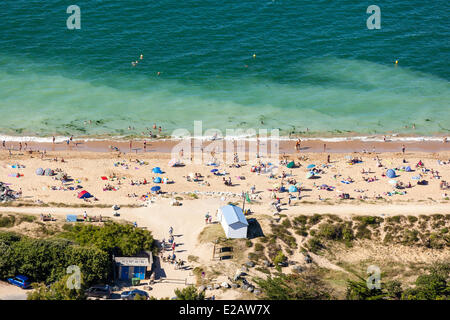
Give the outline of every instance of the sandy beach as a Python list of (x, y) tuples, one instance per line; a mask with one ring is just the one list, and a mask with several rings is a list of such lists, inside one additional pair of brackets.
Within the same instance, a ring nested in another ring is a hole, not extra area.
[[(328, 164), (328, 153), (313, 153), (299, 152), (280, 155), (280, 161), (286, 163), (294, 160), (295, 168), (288, 168), (276, 159), (263, 157), (243, 160), (247, 154), (238, 153), (239, 159), (234, 159), (225, 153), (205, 154), (201, 155), (197, 153), (194, 157), (202, 160), (200, 164), (192, 163), (188, 155), (176, 156), (181, 166), (171, 167), (169, 163), (173, 155), (163, 152), (130, 153), (110, 152), (84, 152), (75, 150), (57, 151), (47, 151), (45, 155), (35, 152), (15, 151), (10, 154), (7, 150), (0, 153), (1, 181), (8, 184), (15, 191), (22, 191), (21, 201), (29, 202), (60, 203), (77, 205), (86, 204), (110, 206), (114, 204), (136, 206), (143, 205), (145, 201), (153, 196), (150, 192), (151, 186), (161, 186), (162, 196), (170, 197), (181, 196), (197, 192), (197, 197), (223, 197), (239, 201), (243, 192), (249, 192), (251, 197), (265, 205), (275, 196), (287, 201), (287, 192), (279, 193), (276, 189), (282, 185), (287, 189), (292, 185), (301, 185), (301, 199), (291, 200), (307, 203), (330, 203), (339, 202), (338, 194), (348, 193), (351, 198), (345, 201), (371, 201), (384, 203), (421, 202), (432, 203), (446, 201), (449, 191), (442, 188), (441, 181), (450, 181), (450, 151), (432, 152), (411, 152), (408, 146), (404, 155), (400, 152), (368, 153), (341, 153), (331, 154)], [(53, 177), (36, 175), (37, 168), (48, 169), (66, 174), (68, 180), (63, 182)], [(88, 199), (87, 202), (77, 198), (78, 192), (86, 190), (99, 200)], [(384, 176), (388, 169), (397, 169), (395, 179)], [(314, 166), (315, 176), (307, 180), (308, 166)], [(167, 178), (167, 183), (154, 183), (153, 180), (158, 177), (162, 179)], [(163, 173), (159, 174), (151, 172), (154, 167), (159, 167)], [(232, 181), (232, 186), (224, 185), (224, 179)], [(418, 185), (417, 181), (426, 180), (427, 185)], [(189, 179), (196, 174), (200, 174), (198, 179)], [(416, 167), (421, 160), (424, 167)], [(393, 179), (400, 188), (394, 188)], [(216, 162), (216, 166), (207, 165), (212, 162)], [(404, 171), (407, 166), (411, 171)], [(358, 163), (350, 162), (357, 159)], [(211, 170), (216, 169), (216, 175)]]

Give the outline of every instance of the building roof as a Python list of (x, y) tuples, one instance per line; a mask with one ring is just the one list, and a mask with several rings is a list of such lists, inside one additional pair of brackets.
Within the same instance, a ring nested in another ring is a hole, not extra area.
[(150, 266), (151, 264), (151, 262), (149, 258), (147, 257), (115, 257), (114, 259), (117, 265), (126, 266)]
[(225, 221), (228, 225), (232, 225), (236, 223), (241, 223), (247, 226), (248, 226), (248, 223), (246, 218), (245, 217), (241, 208), (233, 205), (227, 205), (222, 207), (221, 206), (220, 210)]

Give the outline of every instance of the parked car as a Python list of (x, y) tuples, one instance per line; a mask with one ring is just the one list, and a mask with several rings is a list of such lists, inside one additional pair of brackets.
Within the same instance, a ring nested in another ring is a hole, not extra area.
[(28, 277), (23, 275), (17, 275), (17, 276), (10, 278), (7, 279), (7, 280), (10, 284), (15, 285), (23, 289), (26, 289), (31, 287), (31, 283)]
[(97, 285), (99, 286), (95, 286), (91, 287), (85, 291), (86, 296), (89, 297), (93, 297), (109, 299), (111, 296), (111, 289), (109, 285), (103, 285), (105, 286)]
[(149, 299), (149, 297), (148, 293), (142, 290), (135, 289), (130, 291), (125, 291), (121, 293), (121, 299), (124, 300), (134, 300), (137, 294), (138, 295), (143, 296), (147, 299)]

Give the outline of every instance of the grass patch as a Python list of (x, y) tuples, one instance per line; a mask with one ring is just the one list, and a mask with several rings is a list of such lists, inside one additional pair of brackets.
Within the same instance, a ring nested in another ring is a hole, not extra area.
[(201, 232), (198, 237), (199, 242), (202, 243), (206, 243), (216, 241), (216, 240), (226, 238), (224, 231), (221, 225), (219, 224), (213, 224), (205, 227)]

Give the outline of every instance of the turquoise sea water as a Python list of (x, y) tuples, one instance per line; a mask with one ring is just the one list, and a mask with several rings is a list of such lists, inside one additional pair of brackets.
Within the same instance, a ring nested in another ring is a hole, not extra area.
[[(5, 0), (0, 11), (0, 135), (31, 136), (71, 135), (80, 136), (111, 136), (138, 135), (157, 122), (167, 135), (177, 128), (192, 130), (194, 120), (203, 120), (203, 129), (252, 128), (282, 129), (282, 134), (306, 132), (317, 136), (397, 133), (411, 135), (437, 135), (450, 133), (450, 63), (448, 1), (378, 1), (374, 2), (338, 1), (168, 1), (53, 1)], [(66, 26), (66, 7), (76, 3), (81, 9), (81, 30), (68, 30)], [(381, 7), (381, 30), (367, 30), (367, 6), (375, 4)], [(141, 53), (145, 58), (134, 68), (130, 62), (138, 59)]]

